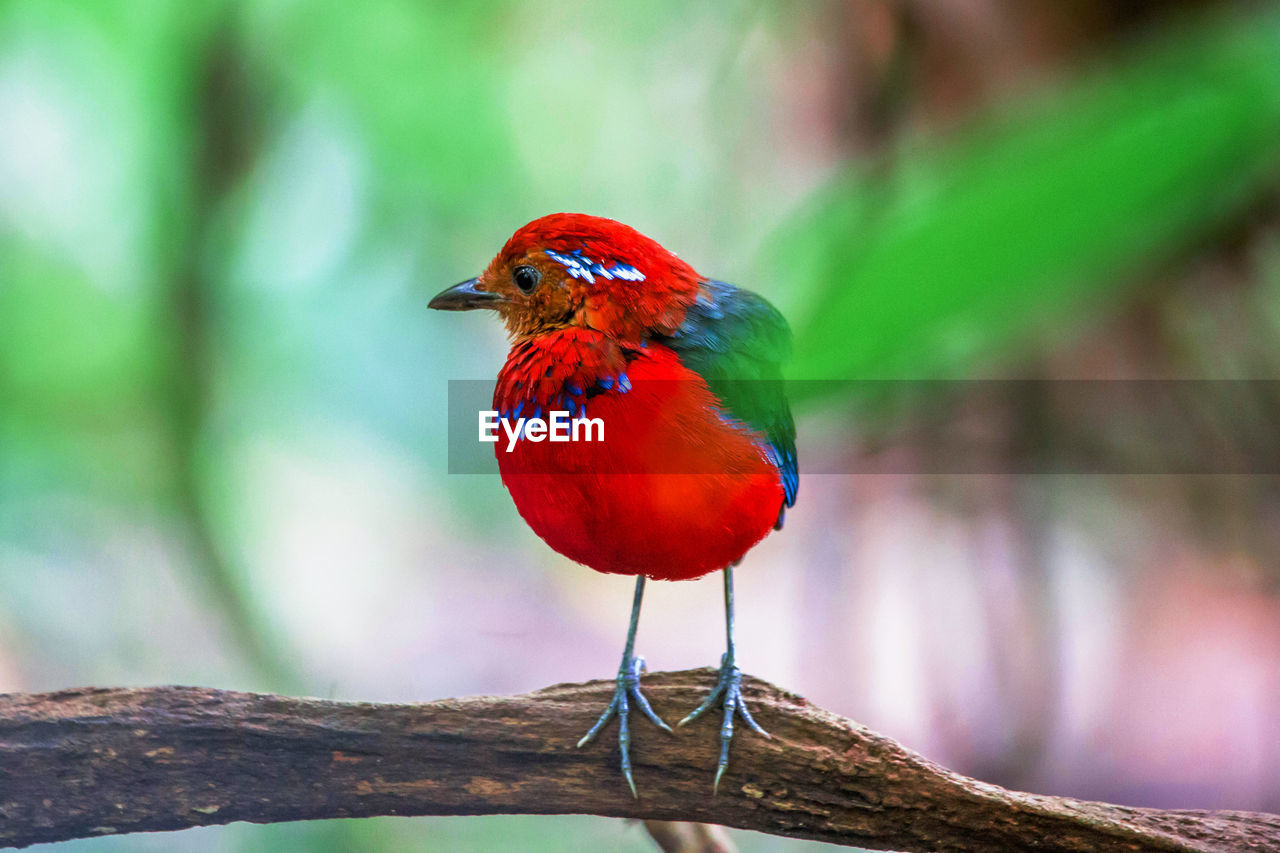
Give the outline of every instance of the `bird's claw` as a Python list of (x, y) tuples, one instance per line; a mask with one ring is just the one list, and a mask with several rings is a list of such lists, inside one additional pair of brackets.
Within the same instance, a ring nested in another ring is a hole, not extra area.
[(630, 741), (629, 718), (630, 707), (632, 702), (651, 722), (670, 734), (673, 730), (653, 711), (647, 699), (640, 690), (640, 678), (645, 670), (643, 657), (636, 656), (623, 662), (619, 669), (613, 698), (591, 729), (582, 737), (576, 746), (581, 747), (592, 741), (615, 714), (619, 721), (619, 741), (622, 771), (634, 797), (639, 797), (633, 780), (629, 749)]
[(677, 724), (681, 727), (693, 721), (712, 708), (720, 701), (723, 709), (723, 717), (720, 731), (721, 749), (713, 786), (713, 793), (718, 791), (718, 786), (728, 765), (729, 747), (732, 738), (735, 713), (741, 716), (750, 728), (766, 738), (771, 737), (751, 716), (741, 690), (742, 672), (731, 659), (723, 655), (717, 685), (702, 703)]

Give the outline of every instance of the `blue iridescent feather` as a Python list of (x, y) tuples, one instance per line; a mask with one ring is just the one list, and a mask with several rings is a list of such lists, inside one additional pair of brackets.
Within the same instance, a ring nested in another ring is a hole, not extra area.
[(594, 283), (596, 276), (608, 279), (620, 279), (637, 282), (645, 281), (645, 276), (635, 267), (627, 263), (615, 262), (607, 266), (584, 255), (583, 250), (579, 249), (568, 253), (547, 249), (544, 254), (565, 268), (571, 277)]

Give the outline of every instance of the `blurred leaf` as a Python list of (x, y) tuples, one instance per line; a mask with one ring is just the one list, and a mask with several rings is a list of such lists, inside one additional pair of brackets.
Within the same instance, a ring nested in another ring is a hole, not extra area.
[[(310, 4), (262, 2), (245, 10), (259, 63), (277, 80), (287, 98), (299, 103), (335, 101), (350, 114), (369, 150), (373, 176), (380, 181), (378, 189), (396, 205), (419, 207), (426, 201), (438, 215), (494, 208), (499, 185), (508, 193), (518, 179), (500, 106), (502, 61), (493, 23), (506, 3), (470, 3), (425, 7), (411, 0), (391, 0), (367, 5), (332, 0)], [(496, 192), (492, 198), (476, 199), (477, 186)], [(495, 173), (507, 176), (507, 181), (495, 181)]]
[[(958, 377), (1048, 330), (1064, 328), (1063, 312), (1081, 312), (1133, 285), (1136, 275), (1207, 235), (1275, 181), (1280, 152), (1280, 16), (1270, 13), (1250, 19), (1216, 19), (1196, 29), (1172, 32), (1125, 63), (1082, 81), (1036, 106), (958, 140), (906, 151), (886, 175), (852, 174), (824, 192), (776, 244), (780, 280), (794, 282), (796, 349), (791, 375), (803, 379)], [(830, 383), (803, 383), (797, 395), (828, 393), (838, 387)]]
[(45, 488), (58, 480), (77, 481), (95, 493), (132, 499), (153, 495), (157, 457), (153, 425), (148, 416), (148, 388), (153, 375), (154, 343), (148, 335), (147, 305), (129, 294), (110, 293), (94, 287), (79, 270), (19, 242), (0, 240), (0, 401), (0, 492), (20, 493)]

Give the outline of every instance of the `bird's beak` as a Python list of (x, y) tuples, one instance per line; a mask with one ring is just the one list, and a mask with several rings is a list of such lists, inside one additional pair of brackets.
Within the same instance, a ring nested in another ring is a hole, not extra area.
[(479, 308), (494, 308), (505, 299), (500, 294), (476, 289), (479, 278), (472, 278), (447, 289), (435, 296), (427, 305), (431, 309), (455, 311), (471, 310)]

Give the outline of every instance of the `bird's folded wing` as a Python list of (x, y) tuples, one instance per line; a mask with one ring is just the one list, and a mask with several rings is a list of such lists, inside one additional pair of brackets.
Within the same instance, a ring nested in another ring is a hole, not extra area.
[(675, 351), (685, 366), (703, 377), (722, 404), (726, 419), (737, 422), (765, 436), (767, 452), (780, 472), (787, 508), (795, 504), (798, 482), (795, 426), (784, 391), (780, 365), (790, 353), (791, 333), (780, 312), (759, 295), (724, 282), (710, 280), (702, 283), (697, 300), (688, 310), (683, 323), (673, 334), (656, 339)]

